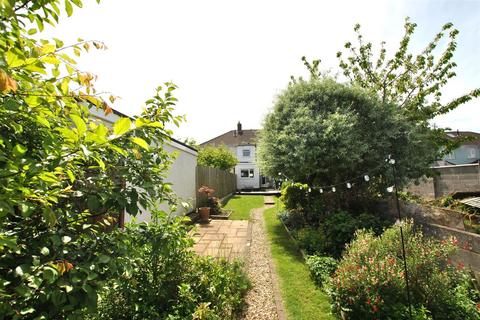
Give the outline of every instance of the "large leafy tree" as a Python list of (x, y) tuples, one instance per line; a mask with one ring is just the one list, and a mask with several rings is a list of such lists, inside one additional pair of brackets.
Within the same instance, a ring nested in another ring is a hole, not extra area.
[[(416, 25), (407, 18), (405, 24), (405, 33), (400, 41), (398, 50), (389, 58), (383, 42), (378, 53), (374, 54), (372, 42), (366, 42), (360, 32), (360, 24), (354, 27), (358, 44), (346, 43), (343, 51), (338, 52), (339, 65), (347, 86), (327, 87), (326, 74), (320, 69), (320, 60), (308, 61), (304, 56), (302, 59), (310, 74), (309, 81), (293, 77), (289, 88), (279, 97), (274, 109), (266, 118), (260, 146), (259, 158), (263, 169), (271, 174), (284, 173), (300, 182), (329, 185), (360, 175), (362, 171), (370, 171), (380, 158), (392, 154), (396, 159), (401, 183), (410, 178), (415, 179), (428, 172), (428, 168), (439, 156), (455, 147), (455, 143), (446, 139), (444, 128), (431, 128), (430, 123), (434, 117), (448, 112), (480, 95), (480, 89), (476, 89), (447, 102), (442, 101), (442, 89), (455, 74), (456, 64), (453, 60), (458, 32), (451, 23), (446, 23), (430, 43), (418, 54), (411, 53), (409, 47)], [(369, 98), (370, 111), (359, 106), (361, 95)], [(346, 94), (348, 85), (360, 95)], [(444, 42), (447, 37), (443, 52), (438, 53), (438, 49)], [(365, 89), (365, 93), (360, 93), (359, 88)]]
[[(346, 182), (336, 186), (337, 190), (347, 189), (347, 181), (354, 185), (352, 190), (370, 190), (373, 194), (384, 193), (387, 186), (392, 184), (391, 175), (392, 171), (385, 159), (391, 154), (397, 160), (396, 164), (400, 183), (410, 178), (420, 177), (434, 160), (438, 146), (429, 137), (432, 133), (429, 128), (409, 120), (399, 109), (397, 105), (382, 103), (375, 95), (361, 88), (345, 84), (340, 84), (329, 78), (313, 79), (306, 81), (298, 81), (290, 86), (278, 97), (273, 110), (266, 116), (260, 137), (258, 154), (261, 170), (274, 177), (279, 173), (294, 181), (305, 183), (312, 187), (328, 186)], [(362, 183), (363, 176), (370, 172), (370, 184)], [(332, 188), (324, 188), (326, 193)]]
[(222, 170), (230, 170), (234, 168), (238, 161), (234, 154), (224, 145), (216, 147), (212, 146), (207, 146), (199, 149), (197, 163), (202, 166), (218, 168)]
[(108, 105), (116, 99), (95, 91), (93, 75), (77, 68), (74, 57), (91, 48), (104, 49), (103, 43), (96, 41), (86, 41), (65, 45), (60, 39), (36, 40), (30, 36), (41, 31), (45, 23), (55, 25), (61, 12), (62, 5), (69, 16), (75, 6), (81, 7), (81, 0), (54, 0), (32, 1), (7, 0), (0, 2), (0, 158), (0, 318), (54, 318), (73, 317), (84, 308), (95, 308), (98, 291), (104, 281), (122, 267), (122, 260), (112, 258), (123, 254), (120, 233), (104, 233), (125, 209), (134, 216), (140, 207), (153, 208), (158, 201), (173, 200), (170, 187), (164, 180), (165, 171), (170, 163), (169, 156), (161, 147), (172, 133), (164, 127), (169, 122), (178, 123), (181, 119), (172, 114), (175, 100), (172, 94), (176, 87), (170, 83), (158, 88), (154, 97), (146, 102), (145, 112), (133, 119), (121, 118), (110, 128), (89, 118), (89, 108), (101, 108), (107, 114), (113, 111)]

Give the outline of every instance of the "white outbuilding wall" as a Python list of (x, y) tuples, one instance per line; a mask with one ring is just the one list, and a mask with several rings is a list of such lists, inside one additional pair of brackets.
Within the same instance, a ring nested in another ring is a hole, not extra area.
[[(165, 142), (164, 149), (168, 152), (172, 154), (175, 158), (168, 172), (166, 182), (172, 183), (172, 188), (179, 199), (183, 202), (189, 203), (190, 207), (186, 210), (179, 204), (177, 211), (170, 214), (175, 215), (183, 215), (188, 212), (193, 211), (196, 207), (196, 177), (197, 155), (197, 151), (175, 140)], [(91, 117), (104, 122), (107, 126), (112, 127), (113, 123), (122, 117), (120, 114), (114, 113), (105, 116), (103, 110), (91, 109)], [(143, 210), (141, 214), (137, 214), (136, 219), (137, 222), (146, 221), (150, 221), (150, 213)], [(168, 212), (169, 208), (166, 204), (161, 203), (158, 209)], [(125, 216), (125, 222), (132, 222), (132, 217), (127, 213)]]

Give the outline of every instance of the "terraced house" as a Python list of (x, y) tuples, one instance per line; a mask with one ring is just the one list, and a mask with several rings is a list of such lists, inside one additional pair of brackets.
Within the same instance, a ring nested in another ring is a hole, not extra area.
[(237, 179), (237, 188), (241, 190), (248, 189), (257, 189), (268, 188), (272, 186), (271, 179), (262, 175), (256, 163), (256, 137), (259, 130), (255, 129), (242, 130), (242, 124), (238, 121), (236, 130), (231, 130), (199, 145), (203, 147), (208, 145), (213, 146), (219, 146), (224, 145), (236, 155), (238, 162), (234, 169)]

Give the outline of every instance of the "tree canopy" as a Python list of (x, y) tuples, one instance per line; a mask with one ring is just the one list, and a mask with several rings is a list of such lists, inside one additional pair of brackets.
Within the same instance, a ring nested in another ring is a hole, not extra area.
[(230, 170), (234, 168), (238, 162), (235, 156), (226, 146), (222, 145), (217, 147), (211, 146), (207, 146), (199, 149), (197, 163), (202, 166), (218, 168), (222, 170)]
[[(339, 68), (349, 83), (375, 92), (383, 103), (394, 103), (407, 113), (409, 117), (418, 121), (428, 121), (439, 115), (444, 114), (469, 101), (480, 96), (480, 89), (476, 88), (470, 92), (466, 93), (447, 102), (442, 101), (442, 93), (449, 80), (456, 76), (455, 69), (457, 65), (453, 60), (457, 44), (456, 38), (460, 32), (450, 23), (446, 23), (430, 42), (426, 45), (422, 51), (416, 54), (410, 52), (410, 42), (417, 26), (407, 16), (404, 26), (405, 33), (400, 40), (397, 51), (388, 59), (384, 41), (381, 43), (377, 54), (374, 53), (373, 44), (365, 40), (360, 31), (360, 24), (355, 24), (354, 31), (357, 36), (357, 43), (345, 42), (344, 51), (338, 51)], [(320, 60), (314, 60), (310, 64), (304, 56), (302, 59), (310, 72), (311, 78), (318, 78), (322, 76), (320, 68)], [(443, 52), (438, 51), (444, 46)]]
[(283, 175), (292, 180), (314, 186), (328, 186), (359, 177), (374, 169), (376, 170), (369, 185), (375, 187), (373, 191), (383, 193), (386, 186), (393, 181), (388, 178), (392, 172), (385, 160), (391, 154), (397, 161), (398, 172), (401, 180), (421, 177), (435, 159), (439, 147), (428, 138), (433, 132), (425, 125), (421, 125), (410, 120), (400, 111), (397, 105), (382, 103), (375, 95), (361, 88), (339, 83), (329, 78), (295, 82), (289, 86), (277, 99), (273, 111), (266, 116), (260, 137), (258, 154), (261, 170), (272, 176), (277, 176), (279, 172)]
[[(390, 154), (396, 158), (400, 182), (418, 178), (429, 171), (429, 166), (443, 154), (455, 147), (455, 143), (446, 139), (445, 129), (430, 127), (430, 122), (434, 117), (448, 112), (480, 95), (480, 90), (476, 89), (448, 102), (442, 100), (442, 91), (449, 80), (455, 76), (456, 63), (452, 61), (457, 44), (456, 39), (458, 32), (451, 23), (446, 23), (430, 43), (419, 54), (412, 54), (409, 47), (416, 25), (407, 18), (405, 22), (405, 32), (400, 41), (398, 50), (389, 58), (383, 41), (378, 54), (374, 53), (372, 43), (364, 40), (358, 24), (354, 27), (358, 44), (345, 43), (344, 50), (337, 53), (344, 84), (336, 83), (320, 68), (320, 60), (308, 61), (304, 56), (302, 59), (310, 74), (309, 80), (292, 77), (289, 87), (279, 96), (271, 113), (266, 116), (259, 146), (259, 160), (263, 171), (275, 176), (280, 172), (301, 183), (328, 185), (337, 183), (371, 170)], [(438, 52), (447, 37), (444, 52)], [(381, 178), (386, 184), (390, 179)], [(379, 170), (387, 173), (387, 167)], [(375, 188), (376, 193), (383, 188)]]

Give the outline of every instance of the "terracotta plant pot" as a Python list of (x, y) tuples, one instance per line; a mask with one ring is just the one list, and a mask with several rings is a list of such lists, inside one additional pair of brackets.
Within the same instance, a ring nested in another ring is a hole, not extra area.
[(200, 207), (198, 211), (199, 211), (200, 222), (205, 223), (209, 223), (210, 209), (210, 207)]

